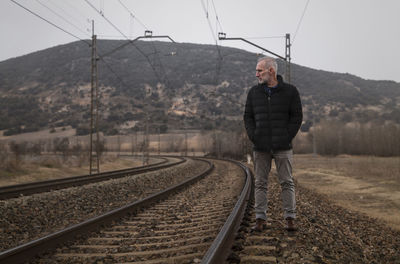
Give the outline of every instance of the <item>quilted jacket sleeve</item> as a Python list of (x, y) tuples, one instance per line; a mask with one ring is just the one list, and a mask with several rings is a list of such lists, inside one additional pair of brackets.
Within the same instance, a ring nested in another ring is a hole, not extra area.
[(302, 106), (300, 96), (298, 91), (294, 86), (294, 94), (291, 101), (289, 117), (288, 129), (288, 133), (291, 141), (294, 137), (295, 137), (302, 123), (303, 115), (302, 110)]
[(247, 96), (244, 113), (244, 123), (247, 134), (249, 138), (252, 142), (254, 142), (255, 124), (253, 109), (251, 95), (252, 89), (251, 89), (248, 94)]

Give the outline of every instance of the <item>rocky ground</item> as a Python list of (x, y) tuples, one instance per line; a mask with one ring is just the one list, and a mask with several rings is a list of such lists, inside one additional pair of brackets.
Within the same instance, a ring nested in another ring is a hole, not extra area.
[[(280, 187), (277, 183), (275, 175), (271, 175), (269, 190), (269, 212), (268, 229), (259, 233), (253, 233), (249, 231), (254, 222), (254, 213), (252, 207), (246, 216), (234, 246), (235, 251), (230, 258), (230, 263), (357, 263), (400, 263), (400, 232), (390, 228), (380, 221), (362, 214), (342, 208), (336, 205), (324, 195), (319, 194), (298, 184), (296, 185), (297, 205), (298, 216), (297, 221), (299, 228), (298, 232), (287, 232), (284, 228), (280, 197)], [(0, 224), (1, 250), (14, 246), (50, 231), (79, 220), (79, 216), (70, 217), (80, 211), (96, 215), (101, 211), (91, 211), (89, 202), (97, 197), (107, 195), (111, 198), (103, 203), (101, 210), (108, 210), (127, 200), (129, 190), (135, 189), (130, 198), (135, 199), (146, 193), (140, 190), (145, 186), (152, 186), (156, 178), (160, 184), (164, 184), (172, 179), (176, 180), (176, 168), (163, 176), (154, 172), (138, 181), (134, 180), (127, 180), (121, 187), (115, 188), (122, 179), (113, 180), (108, 185), (101, 187), (107, 182), (94, 184), (89, 188), (71, 188), (71, 191), (62, 190), (50, 193), (18, 198), (0, 202)], [(198, 164), (190, 163), (182, 166), (180, 170), (186, 171), (200, 170)], [(63, 217), (54, 214), (61, 208), (65, 208)], [(82, 213), (81, 218), (87, 218)]]
[(227, 162), (214, 161), (215, 168), (210, 174), (192, 185), (160, 202), (140, 211), (136, 214), (127, 216), (100, 230), (80, 238), (74, 242), (65, 244), (57, 249), (55, 254), (43, 254), (40, 259), (30, 260), (29, 264), (38, 263), (42, 264), (69, 263), (83, 264), (102, 263), (138, 263), (164, 264), (171, 263), (178, 264), (199, 263), (202, 257), (210, 246), (225, 222), (236, 202), (238, 196), (242, 190), (245, 177), (242, 170), (235, 165)]
[(190, 160), (182, 164), (162, 170), (91, 184), (23, 197), (0, 201), (0, 252), (53, 232), (80, 222), (91, 217), (94, 217), (106, 212), (142, 198), (146, 197), (150, 194), (164, 189), (205, 170), (208, 165), (205, 162)]
[(249, 230), (254, 223), (254, 213), (251, 207), (242, 227), (235, 245), (235, 251), (230, 259), (231, 263), (363, 263), (400, 263), (400, 232), (391, 229), (382, 222), (362, 214), (347, 210), (334, 204), (324, 196), (298, 185), (296, 190), (298, 215), (297, 222), (300, 229), (296, 232), (287, 232), (284, 228), (284, 222), (282, 218), (282, 213), (280, 195), (280, 187), (277, 183), (275, 174), (270, 179), (269, 194), (269, 212), (268, 229), (260, 233), (253, 233)]

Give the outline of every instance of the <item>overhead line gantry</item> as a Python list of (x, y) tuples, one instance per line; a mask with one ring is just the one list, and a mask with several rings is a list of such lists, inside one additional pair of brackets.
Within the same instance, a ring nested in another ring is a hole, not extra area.
[(221, 40), (238, 40), (243, 41), (258, 48), (275, 56), (285, 61), (286, 63), (286, 69), (285, 76), (287, 80), (288, 84), (289, 83), (291, 82), (290, 77), (290, 64), (291, 59), (290, 50), (291, 46), (290, 41), (290, 35), (289, 33), (285, 35), (286, 40), (285, 47), (285, 57), (279, 55), (252, 42), (240, 37), (228, 38), (226, 37), (226, 33), (220, 32), (218, 34), (218, 39)]
[(170, 40), (171, 40), (171, 42), (175, 43), (175, 42), (170, 36), (166, 35), (153, 36), (152, 33), (153, 32), (149, 30), (145, 30), (145, 34), (142, 36), (136, 37), (136, 38), (132, 40), (127, 40), (129, 41), (125, 43), (104, 54), (101, 56), (102, 58), (106, 57), (119, 50), (130, 44), (132, 44), (137, 41), (141, 39), (158, 38), (166, 38)]

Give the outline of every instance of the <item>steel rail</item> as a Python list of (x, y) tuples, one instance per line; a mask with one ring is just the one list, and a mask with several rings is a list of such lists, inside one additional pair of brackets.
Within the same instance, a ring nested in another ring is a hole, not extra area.
[(5, 251), (0, 253), (0, 264), (19, 263), (25, 263), (36, 256), (55, 249), (61, 244), (69, 241), (73, 239), (77, 236), (81, 236), (87, 234), (107, 225), (116, 220), (128, 214), (134, 214), (140, 210), (156, 202), (166, 198), (170, 195), (196, 182), (212, 172), (214, 166), (210, 161), (200, 159), (210, 165), (206, 170), (199, 174), (194, 176), (183, 182), (170, 187), (164, 190), (151, 195), (146, 198), (139, 200), (117, 209), (111, 211), (97, 217), (92, 218), (83, 222), (64, 229), (46, 236)]
[(209, 249), (204, 256), (201, 262), (203, 264), (216, 264), (225, 263), (227, 258), (231, 252), (231, 248), (238, 230), (242, 221), (250, 196), (252, 192), (252, 186), (253, 176), (251, 172), (248, 167), (237, 161), (229, 160), (236, 164), (243, 169), (246, 175), (246, 181), (239, 198), (234, 207), (232, 211), (224, 225), (215, 239)]
[(106, 172), (99, 173), (90, 175), (86, 175), (76, 176), (59, 179), (49, 180), (30, 183), (6, 186), (0, 188), (0, 200), (11, 198), (18, 197), (22, 195), (27, 195), (44, 192), (52, 190), (60, 189), (92, 183), (112, 179), (143, 173), (166, 168), (180, 164), (186, 161), (185, 159), (178, 157), (174, 157), (182, 160), (175, 162), (167, 164), (168, 160), (166, 159), (160, 162), (154, 164), (143, 166)]

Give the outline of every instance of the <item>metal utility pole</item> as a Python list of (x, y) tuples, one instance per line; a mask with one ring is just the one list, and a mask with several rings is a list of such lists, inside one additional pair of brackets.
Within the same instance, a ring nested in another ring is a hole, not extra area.
[(160, 155), (161, 145), (160, 130), (160, 126), (158, 129), (158, 155)]
[[(91, 48), (92, 46), (91, 69), (91, 102), (90, 109), (91, 113), (90, 126), (90, 137), (89, 170), (90, 175), (95, 172), (98, 173), (100, 172), (99, 159), (99, 152), (100, 154), (98, 123), (99, 118), (98, 114), (99, 110), (99, 104), (98, 81), (97, 59), (96, 39), (96, 35), (94, 35), (94, 21), (92, 21), (92, 43)], [(93, 139), (93, 133), (96, 132), (96, 140)], [(94, 142), (94, 148), (92, 147)]]
[(187, 151), (188, 153), (188, 146), (187, 135), (187, 131), (185, 128), (185, 156), (188, 156)]
[(313, 117), (313, 142), (312, 141), (313, 145), (313, 156), (315, 157), (317, 154), (317, 147), (316, 134), (316, 130), (315, 117)]
[(118, 150), (117, 154), (118, 158), (120, 156), (121, 148), (121, 146), (120, 135), (117, 135), (117, 152)]
[(149, 117), (148, 119), (148, 115), (146, 112), (145, 122), (146, 120), (145, 127), (144, 143), (143, 152), (143, 165), (147, 165), (149, 162), (149, 138), (148, 123)]
[(132, 157), (134, 153), (134, 144), (133, 135), (131, 135), (131, 153)]
[(136, 154), (138, 146), (137, 148), (138, 145), (137, 142), (137, 132), (135, 132), (135, 144), (134, 147), (135, 145), (134, 153)]
[(291, 55), (290, 50), (291, 52), (290, 34), (286, 34), (286, 39), (285, 54), (286, 66), (286, 70), (285, 75), (288, 83), (291, 83), (291, 68), (290, 70), (291, 62)]

